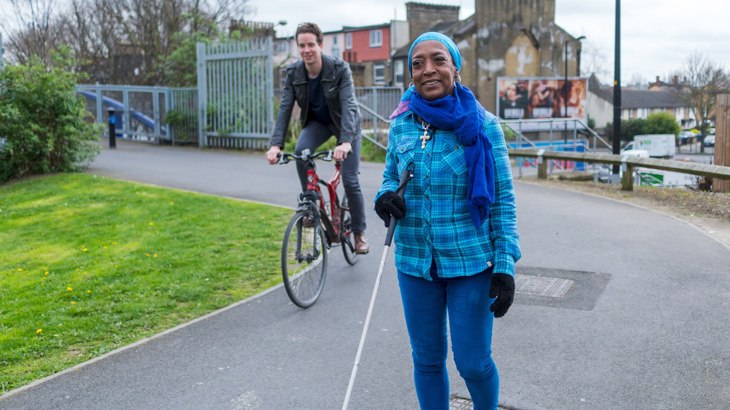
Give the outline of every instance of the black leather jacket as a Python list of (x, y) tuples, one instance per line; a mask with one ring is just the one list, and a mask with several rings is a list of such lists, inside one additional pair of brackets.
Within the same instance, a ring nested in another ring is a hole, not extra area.
[[(351, 142), (360, 137), (360, 115), (354, 91), (351, 71), (348, 63), (334, 57), (322, 55), (322, 77), (321, 82), (326, 102), (332, 121), (335, 126), (338, 143)], [(307, 74), (304, 63), (300, 60), (286, 67), (287, 72), (284, 86), (281, 96), (281, 101), (274, 132), (270, 140), (270, 146), (283, 146), (295, 100), (301, 109), (300, 121), (303, 127), (307, 122), (308, 108), (308, 93)]]

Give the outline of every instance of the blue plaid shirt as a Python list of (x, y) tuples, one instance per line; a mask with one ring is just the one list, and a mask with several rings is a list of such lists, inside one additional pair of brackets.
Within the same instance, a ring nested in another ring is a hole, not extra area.
[(502, 130), (496, 118), (488, 112), (483, 126), (493, 146), (495, 181), (495, 200), (489, 209), (489, 217), (478, 230), (472, 222), (467, 201), (467, 169), (463, 147), (451, 131), (428, 129), (430, 137), (423, 149), (421, 139), (425, 126), (410, 112), (393, 119), (391, 125), (383, 181), (375, 200), (385, 192), (397, 190), (400, 176), (410, 162), (414, 163), (414, 176), (405, 189), (406, 215), (398, 223), (394, 236), (396, 268), (403, 273), (428, 279), (431, 265), (434, 260), (440, 277), (454, 277), (474, 275), (494, 265), (494, 272), (514, 275), (516, 262), (521, 255), (517, 228), (515, 198), (510, 163)]

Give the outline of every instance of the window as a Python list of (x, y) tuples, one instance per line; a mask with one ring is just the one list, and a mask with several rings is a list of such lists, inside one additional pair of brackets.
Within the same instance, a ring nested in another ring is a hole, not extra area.
[(352, 49), (352, 33), (346, 33), (345, 38), (345, 49), (348, 50)]
[(381, 47), (382, 45), (382, 30), (372, 30), (368, 33), (370, 33), (370, 47)]
[(376, 84), (383, 84), (385, 81), (385, 64), (383, 63), (374, 63), (373, 66), (373, 83)]
[(394, 85), (396, 86), (403, 87), (404, 85), (404, 70), (405, 65), (403, 60), (396, 60), (395, 62), (394, 77)]

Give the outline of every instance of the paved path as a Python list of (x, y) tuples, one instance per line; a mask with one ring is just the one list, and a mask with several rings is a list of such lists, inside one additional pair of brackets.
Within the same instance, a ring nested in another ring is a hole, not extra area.
[[(503, 403), (524, 409), (671, 409), (726, 409), (730, 407), (730, 257), (728, 249), (676, 219), (613, 201), (519, 182), (516, 188), (523, 255), (518, 268), (519, 290), (515, 304), (505, 318), (496, 321), (493, 352), (500, 371)], [(354, 267), (347, 266), (341, 256), (334, 252), (324, 293), (315, 306), (303, 311), (290, 304), (281, 287), (227, 310), (1, 398), (1, 409), (339, 409), (344, 397), (380, 257), (384, 229), (369, 208), (371, 254)], [(257, 154), (127, 144), (122, 141), (116, 151), (103, 151), (89, 172), (154, 184), (291, 206), (295, 201), (294, 165), (271, 167)], [(410, 356), (391, 255), (386, 267), (350, 407), (354, 409), (417, 409), (412, 384)], [(378, 185), (383, 165), (366, 163), (362, 167), (362, 183), (368, 205)], [(464, 386), (454, 379), (453, 391), (466, 395)]]

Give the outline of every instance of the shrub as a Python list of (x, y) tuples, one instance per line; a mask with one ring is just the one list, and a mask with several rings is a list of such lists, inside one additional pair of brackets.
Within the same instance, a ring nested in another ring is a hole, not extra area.
[(27, 65), (7, 66), (0, 74), (0, 136), (5, 140), (0, 152), (0, 182), (29, 175), (73, 171), (89, 164), (99, 152), (99, 146), (96, 141), (100, 131), (95, 125), (85, 122), (85, 102), (74, 92), (77, 76), (73, 72), (70, 58), (61, 55), (54, 59), (53, 67), (48, 68), (38, 59), (33, 59)]
[(667, 112), (657, 112), (649, 115), (644, 126), (644, 134), (672, 134), (677, 135), (681, 129), (680, 125), (676, 120), (674, 115)]

